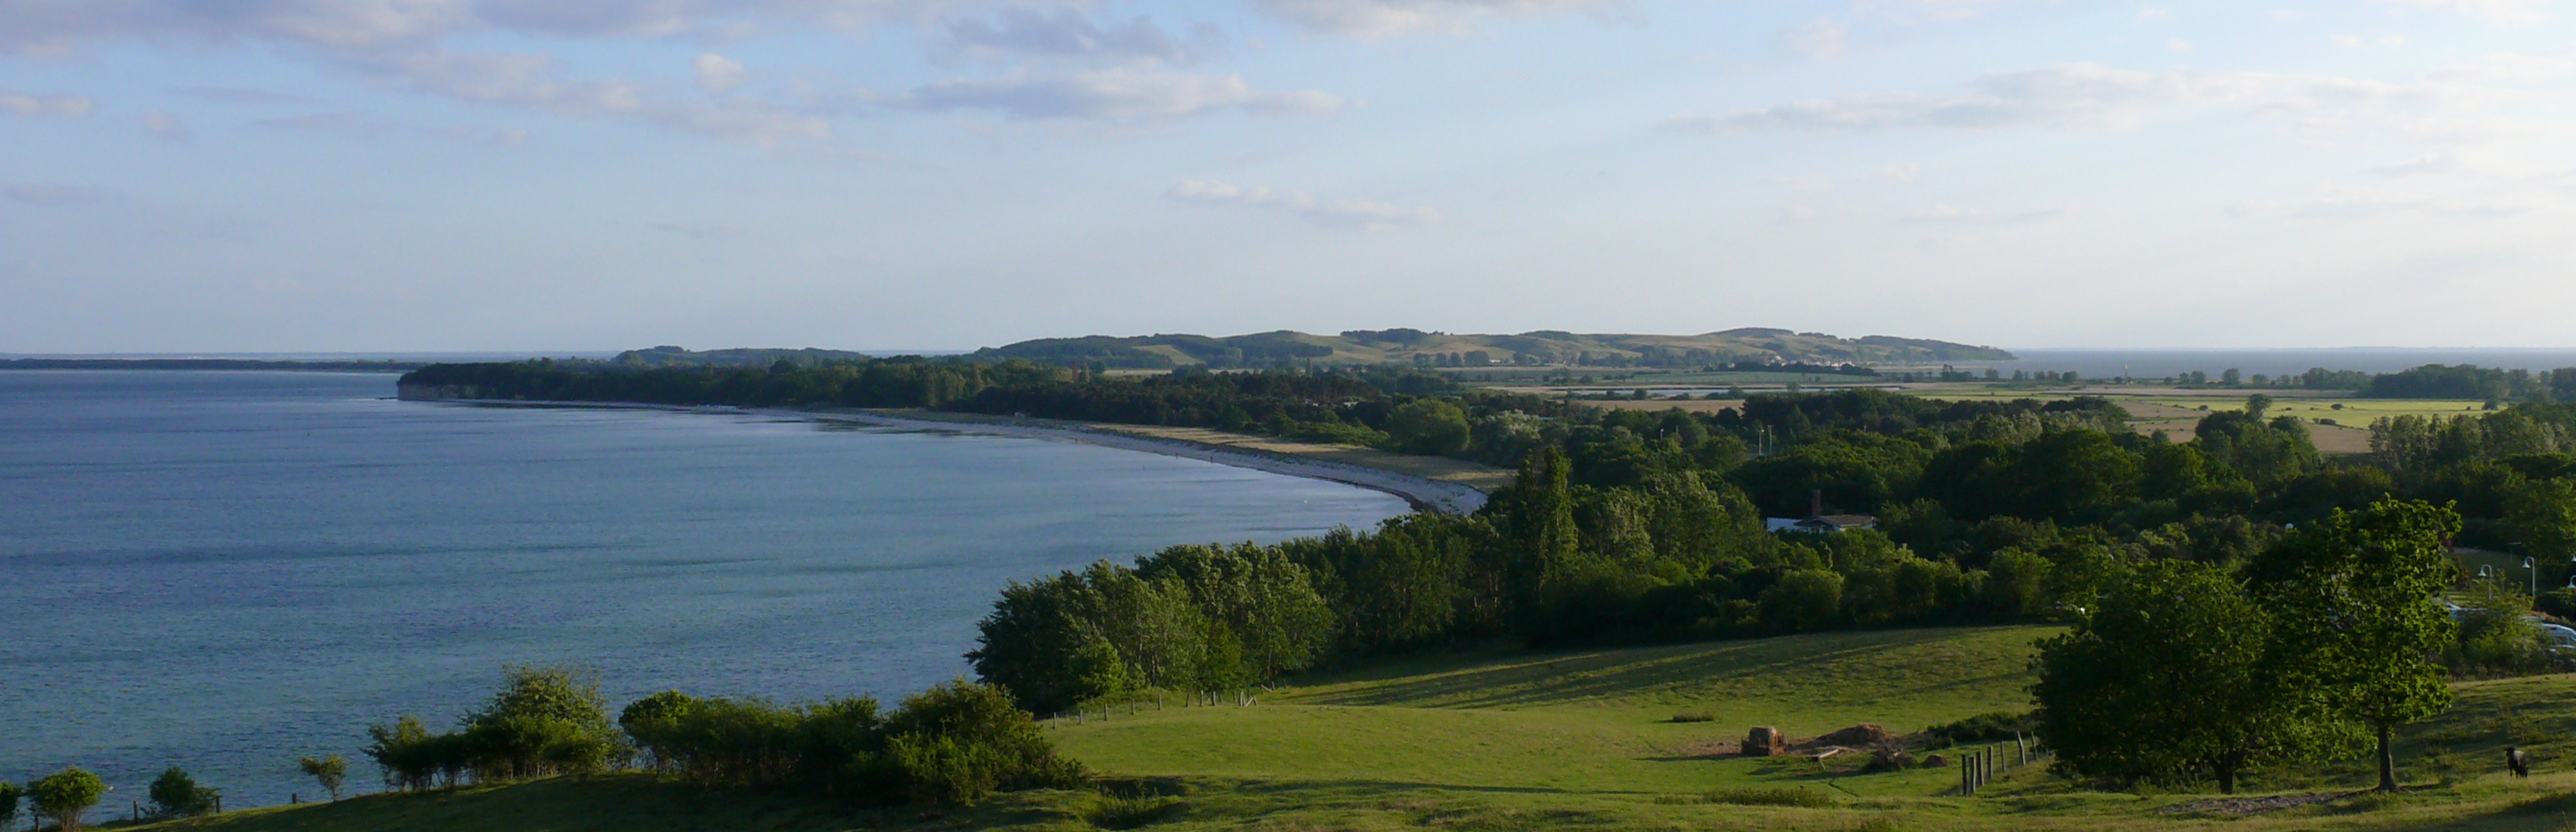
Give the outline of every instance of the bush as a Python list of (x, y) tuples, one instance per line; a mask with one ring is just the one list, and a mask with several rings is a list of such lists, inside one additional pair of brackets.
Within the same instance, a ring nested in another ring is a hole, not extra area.
[(2008, 712), (1990, 712), (1969, 717), (1952, 723), (1926, 728), (1924, 733), (1934, 741), (1929, 747), (1941, 748), (1953, 745), (1992, 742), (2014, 739), (2018, 736), (2036, 736), (2039, 721), (2035, 714), (2016, 714)]
[(674, 691), (656, 694), (626, 706), (619, 721), (657, 767), (710, 787), (807, 789), (859, 803), (923, 802), (969, 804), (998, 791), (1077, 784), (1086, 776), (1077, 763), (1058, 757), (1030, 716), (997, 687), (957, 681), (914, 695), (892, 714), (880, 714), (876, 700), (856, 697), (784, 708), (759, 699), (694, 698)]
[(2562, 620), (2576, 620), (2576, 586), (2553, 589), (2543, 593), (2534, 600), (2534, 608), (2538, 611)]
[(1827, 796), (1804, 788), (1776, 788), (1740, 787), (1713, 792), (1704, 796), (1705, 801), (1711, 803), (1754, 806), (1785, 806), (1809, 808), (1822, 808), (1834, 805), (1834, 801)]
[(24, 792), (23, 788), (14, 783), (0, 782), (0, 829), (6, 829), (13, 826), (17, 817)]
[(1078, 785), (1087, 775), (1079, 762), (1057, 756), (1028, 713), (1019, 709), (1000, 688), (957, 680), (909, 697), (888, 721), (889, 750), (906, 779), (908, 794), (917, 800), (964, 804), (975, 803), (994, 791)]
[(170, 767), (150, 784), (148, 794), (156, 814), (166, 817), (193, 817), (212, 813), (219, 794), (214, 790), (200, 786), (180, 767)]
[(2528, 616), (2534, 600), (2513, 587), (2494, 581), (2481, 581), (2472, 588), (2457, 630), (2457, 637), (2446, 658), (2455, 675), (2516, 675), (2547, 672), (2553, 663), (2540, 629)]
[(322, 758), (306, 757), (299, 759), (298, 766), (301, 772), (316, 779), (317, 783), (327, 790), (335, 803), (339, 798), (347, 767), (345, 759), (335, 754)]
[(106, 785), (95, 775), (77, 767), (68, 767), (35, 782), (28, 791), (40, 816), (52, 820), (58, 832), (77, 832), (86, 809), (95, 805), (106, 790)]
[(1181, 801), (1168, 797), (1152, 796), (1122, 796), (1104, 795), (1100, 801), (1083, 813), (1084, 819), (1097, 828), (1115, 830), (1135, 829), (1161, 821), (1181, 808)]

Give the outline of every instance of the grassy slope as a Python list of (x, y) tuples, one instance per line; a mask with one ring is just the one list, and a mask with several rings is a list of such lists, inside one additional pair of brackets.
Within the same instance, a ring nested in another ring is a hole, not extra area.
[[(2403, 794), (2241, 816), (2197, 808), (2208, 796), (2085, 793), (2034, 768), (2011, 773), (1978, 799), (1939, 797), (1956, 776), (1948, 769), (1873, 775), (1822, 772), (1814, 762), (1702, 757), (1711, 740), (1732, 740), (1751, 724), (1776, 724), (1800, 736), (1871, 720), (1903, 732), (1981, 711), (2023, 707), (2029, 642), (2047, 628), (1980, 628), (1800, 636), (1757, 641), (1534, 655), (1430, 658), (1312, 681), (1265, 695), (1259, 706), (1151, 710), (1051, 732), (1123, 791), (1159, 794), (1153, 829), (1362, 830), (1453, 829), (2108, 830), (2192, 828), (2239, 830), (2576, 830), (2576, 675), (2462, 684), (2452, 712), (2408, 732), (2399, 752), (2412, 788)], [(202, 828), (254, 832), (370, 830), (1031, 829), (1084, 829), (1108, 799), (1093, 792), (1031, 792), (936, 816), (913, 810), (852, 813), (786, 797), (726, 797), (623, 774), (416, 795), (371, 796), (336, 805), (241, 812), (202, 823)], [(1828, 809), (1709, 804), (1695, 796), (1739, 784), (1807, 788), (1836, 800)], [(2362, 761), (2256, 777), (2249, 791), (2347, 790), (2370, 781)], [(2542, 776), (2513, 782), (2493, 774), (2504, 744), (2533, 750)], [(1716, 723), (1670, 723), (1674, 713), (1715, 713)]]
[[(1688, 335), (1584, 333), (1466, 334), (1430, 334), (1415, 342), (1357, 341), (1335, 335), (1286, 333), (1284, 339), (1332, 349), (1332, 355), (1314, 360), (1330, 364), (1410, 363), (1417, 354), (1444, 354), (1483, 350), (1494, 360), (1509, 362), (1514, 352), (1569, 357), (1585, 352), (1601, 357), (1637, 358), (1642, 348), (1660, 347), (1686, 351), (1697, 349), (1743, 361), (1767, 357), (1791, 361), (1884, 363), (1908, 363), (2005, 359), (2011, 354), (1995, 348), (1926, 340), (1899, 343), (1777, 331), (1734, 331)], [(1181, 366), (1201, 363), (1185, 351), (1168, 345), (1145, 343), (1150, 337), (1113, 339), (1131, 349), (1163, 355)], [(1003, 357), (1040, 356), (1062, 339), (1041, 339), (1008, 345), (980, 353)], [(1246, 339), (1267, 340), (1278, 333), (1220, 338), (1237, 344)]]
[[(1800, 636), (1771, 640), (1510, 657), (1497, 660), (1428, 660), (1281, 690), (1253, 708), (1172, 708), (1064, 729), (1061, 740), (1069, 751), (1107, 770), (1141, 774), (1179, 774), (1607, 792), (1690, 793), (1715, 786), (1802, 777), (1803, 768), (1754, 759), (1698, 760), (1710, 746), (1740, 738), (1751, 725), (1775, 725), (1801, 737), (1871, 721), (1903, 733), (1982, 711), (2017, 709), (2024, 700), (2026, 647), (2044, 628), (1989, 628)], [(1853, 788), (1864, 793), (1923, 794), (1947, 785), (1949, 772), (1870, 778)], [(1714, 714), (1716, 723), (1674, 723), (1676, 714)]]

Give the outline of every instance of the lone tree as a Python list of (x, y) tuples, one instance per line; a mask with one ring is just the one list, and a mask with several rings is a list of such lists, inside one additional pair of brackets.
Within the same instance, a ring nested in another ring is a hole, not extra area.
[(2042, 642), (2033, 694), (2043, 715), (2042, 733), (2059, 753), (2059, 766), (2076, 774), (2129, 780), (2176, 775), (2204, 766), (2216, 776), (2221, 792), (2233, 794), (2239, 775), (2257, 765), (2312, 759), (2338, 746), (2332, 720), (2319, 696), (2299, 684), (2292, 649), (2274, 637), (2273, 617), (2217, 567), (2188, 561), (2156, 561), (2137, 566), (2125, 580), (2109, 581), (2097, 607), (2066, 634)]
[(39, 816), (53, 820), (59, 832), (78, 832), (84, 812), (96, 804), (108, 788), (96, 775), (76, 767), (68, 767), (35, 782), (29, 790)]
[(158, 814), (171, 817), (194, 817), (211, 813), (218, 795), (216, 791), (199, 785), (183, 769), (174, 766), (166, 770), (149, 786), (148, 795)]
[(319, 784), (328, 791), (333, 801), (337, 801), (340, 797), (341, 786), (344, 780), (347, 764), (346, 760), (339, 755), (334, 754), (324, 758), (304, 757), (299, 760), (298, 767), (304, 773), (316, 779)]
[(2447, 554), (2447, 542), (2462, 526), (2457, 512), (2425, 502), (2382, 499), (2357, 512), (2338, 511), (2326, 520), (2304, 529), (2254, 562), (2248, 570), (2260, 593), (2272, 603), (2287, 638), (2312, 650), (2316, 684), (2337, 712), (2367, 727), (2376, 737), (2380, 792), (2395, 791), (2393, 729), (2443, 712), (2453, 701), (2440, 653), (2454, 641), (2454, 624), (2434, 598), (2452, 583), (2456, 570)]

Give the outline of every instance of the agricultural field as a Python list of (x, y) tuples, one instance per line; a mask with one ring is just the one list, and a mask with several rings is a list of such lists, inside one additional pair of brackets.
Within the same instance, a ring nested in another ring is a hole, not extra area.
[[(2318, 450), (2330, 455), (2368, 453), (2368, 425), (2377, 419), (2403, 415), (2436, 416), (2475, 415), (2484, 411), (2484, 401), (2460, 400), (2364, 399), (2333, 391), (2219, 389), (2077, 385), (1988, 384), (1890, 384), (1887, 389), (1940, 400), (2058, 400), (2080, 396), (2096, 396), (2111, 400), (2132, 414), (2132, 426), (2140, 433), (2164, 432), (2176, 441), (2190, 441), (2197, 421), (2212, 411), (2241, 408), (2246, 397), (2259, 392), (2274, 399), (2270, 414), (2294, 416), (2308, 423)], [(1656, 411), (1679, 409), (1700, 414), (1737, 407), (1739, 399), (1651, 398), (1643, 400), (1585, 400), (1583, 404), (1614, 409)], [(1512, 388), (1538, 393), (1562, 388)], [(1617, 392), (1619, 388), (1605, 386), (1599, 392)], [(1665, 386), (1659, 379), (1652, 387)]]
[[(1869, 721), (1901, 733), (1987, 711), (2025, 709), (2031, 642), (2053, 627), (1992, 627), (1793, 636), (1750, 641), (1544, 654), (1427, 657), (1264, 691), (1251, 706), (1135, 708), (1048, 729), (1048, 735), (1103, 775), (1097, 790), (1022, 792), (964, 809), (845, 810), (802, 796), (703, 791), (637, 774), (571, 777), (412, 795), (371, 795), (334, 804), (256, 810), (150, 828), (254, 832), (390, 830), (1074, 830), (1107, 829), (1396, 830), (1400, 829), (2087, 830), (2576, 830), (2576, 675), (2464, 682), (2449, 713), (2405, 731), (2399, 751), (2404, 791), (2386, 796), (2357, 793), (2372, 779), (2363, 760), (2253, 777), (2235, 800), (2205, 792), (2090, 792), (2036, 764), (2006, 772), (1975, 798), (1951, 796), (1957, 773), (1947, 766), (1862, 775), (1854, 758), (1737, 758), (1732, 745), (1751, 725), (1777, 725), (1798, 738)], [(2505, 779), (2498, 761), (2507, 743), (2534, 753), (2535, 777)]]

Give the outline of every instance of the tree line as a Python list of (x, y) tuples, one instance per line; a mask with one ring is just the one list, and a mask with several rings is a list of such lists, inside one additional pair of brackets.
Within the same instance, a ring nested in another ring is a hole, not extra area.
[(568, 667), (510, 667), (501, 690), (451, 730), (435, 731), (411, 715), (369, 727), (365, 755), (377, 763), (388, 789), (410, 791), (641, 766), (707, 786), (755, 789), (791, 789), (856, 805), (976, 802), (997, 791), (1077, 785), (1088, 776), (1079, 763), (1057, 755), (1028, 713), (995, 687), (959, 680), (912, 695), (887, 712), (870, 696), (784, 706), (756, 698), (701, 698), (671, 690), (628, 703), (612, 721), (595, 674)]

